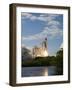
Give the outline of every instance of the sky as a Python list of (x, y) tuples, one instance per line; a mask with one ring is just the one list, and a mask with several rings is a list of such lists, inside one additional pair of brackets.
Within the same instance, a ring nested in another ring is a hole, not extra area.
[(48, 52), (50, 56), (51, 54), (51, 56), (56, 54), (56, 53), (60, 48), (61, 46), (62, 48), (63, 42), (63, 15), (61, 14), (43, 13), (30, 13), (22, 12), (21, 15), (21, 45), (27, 47), (31, 49), (32, 48), (35, 46), (36, 46), (40, 45), (42, 41), (46, 38), (47, 38), (48, 48)]

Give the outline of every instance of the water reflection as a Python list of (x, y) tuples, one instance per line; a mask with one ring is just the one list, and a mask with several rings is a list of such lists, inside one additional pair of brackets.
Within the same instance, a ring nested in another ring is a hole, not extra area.
[(44, 76), (55, 75), (56, 71), (56, 70), (55, 66), (50, 66), (48, 67), (23, 67), (22, 70), (22, 75), (21, 73), (22, 77), (37, 76)]
[(45, 74), (42, 76), (48, 76), (48, 67), (46, 67), (43, 73)]

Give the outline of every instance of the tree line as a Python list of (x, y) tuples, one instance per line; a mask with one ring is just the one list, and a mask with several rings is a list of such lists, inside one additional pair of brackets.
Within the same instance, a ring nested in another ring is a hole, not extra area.
[(57, 75), (63, 74), (63, 49), (60, 49), (56, 54), (56, 56), (52, 56), (44, 57), (37, 57), (31, 60), (24, 60), (26, 61), (22, 60), (22, 67), (33, 67), (46, 66), (56, 66), (57, 70), (56, 69), (57, 74), (56, 72)]

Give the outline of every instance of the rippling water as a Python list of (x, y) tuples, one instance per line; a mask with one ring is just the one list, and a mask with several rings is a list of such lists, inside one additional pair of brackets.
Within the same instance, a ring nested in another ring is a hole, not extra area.
[(37, 76), (48, 76), (55, 75), (56, 71), (56, 67), (54, 66), (49, 66), (47, 67), (22, 67), (22, 74), (21, 72), (22, 77)]

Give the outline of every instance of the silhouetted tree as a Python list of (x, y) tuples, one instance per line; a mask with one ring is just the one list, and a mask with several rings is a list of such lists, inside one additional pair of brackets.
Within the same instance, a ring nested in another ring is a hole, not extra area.
[(58, 51), (56, 55), (56, 61), (57, 73), (58, 75), (62, 75), (63, 73), (63, 49), (62, 49)]

